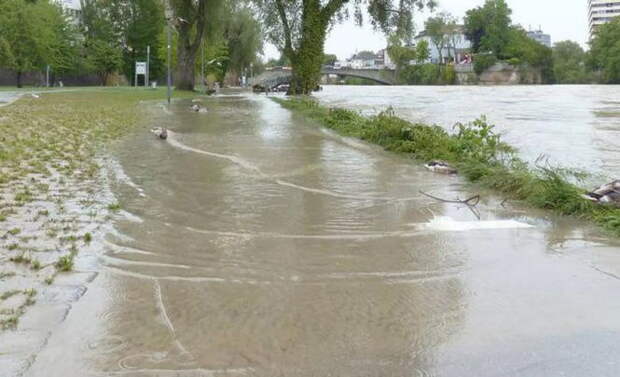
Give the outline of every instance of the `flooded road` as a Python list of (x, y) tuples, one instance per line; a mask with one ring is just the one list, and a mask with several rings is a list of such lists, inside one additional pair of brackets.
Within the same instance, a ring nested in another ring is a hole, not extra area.
[[(425, 198), (420, 190), (448, 198), (471, 196), (459, 178), (433, 175), (411, 161), (357, 141), (339, 137), (295, 115), (264, 97), (232, 94), (206, 100), (207, 114), (188, 112), (189, 101), (176, 103), (169, 109), (154, 107), (151, 123), (117, 147), (114, 190), (123, 210), (115, 219), (116, 231), (109, 235), (104, 252), (99, 257), (98, 276), (32, 361), (24, 376), (568, 376), (617, 376), (620, 370), (620, 244), (575, 221), (549, 218), (511, 205), (500, 206), (501, 198), (484, 197), (478, 208), (479, 218), (470, 209)], [(148, 133), (150, 126), (166, 126), (172, 131), (166, 143)]]
[(448, 129), (458, 122), (470, 122), (484, 114), (505, 136), (505, 140), (518, 148), (524, 158), (533, 161), (543, 153), (554, 164), (574, 168), (616, 179), (620, 176), (620, 87), (599, 85), (593, 86), (433, 86), (370, 86), (366, 87), (344, 86), (325, 86), (323, 91), (315, 94), (326, 104), (358, 109), (368, 113), (373, 113), (392, 106), (399, 115), (412, 121), (438, 124)]

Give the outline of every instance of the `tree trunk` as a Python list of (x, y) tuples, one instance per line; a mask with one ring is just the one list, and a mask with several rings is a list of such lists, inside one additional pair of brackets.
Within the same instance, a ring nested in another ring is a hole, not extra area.
[(17, 87), (18, 88), (22, 88), (22, 73), (21, 71), (17, 71), (16, 75)]
[(321, 76), (321, 70), (324, 58), (324, 45), (326, 37), (328, 20), (322, 19), (320, 9), (320, 2), (312, 3), (304, 9), (302, 24), (302, 35), (299, 47), (290, 58), (293, 72), (288, 95), (308, 95), (318, 88)]
[(191, 47), (187, 46), (179, 40), (177, 67), (175, 78), (175, 87), (180, 90), (186, 90), (193, 91), (195, 84), (195, 66), (196, 52), (192, 51)]

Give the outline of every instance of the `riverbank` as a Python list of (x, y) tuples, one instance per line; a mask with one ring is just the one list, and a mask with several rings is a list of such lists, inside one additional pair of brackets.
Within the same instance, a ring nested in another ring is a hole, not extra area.
[[(109, 189), (108, 159), (105, 155), (106, 145), (135, 129), (146, 112), (137, 106), (142, 101), (162, 99), (166, 94), (162, 91), (148, 91), (128, 89), (95, 89), (33, 95), (16, 93), (14, 97), (22, 96), (13, 103), (0, 109), (0, 217), (0, 330), (16, 328), (21, 318), (39, 298), (50, 305), (50, 291), (58, 291), (57, 279), (61, 286), (69, 280), (74, 287), (78, 281), (90, 280), (96, 272), (88, 267), (88, 256), (100, 249), (104, 234), (111, 219), (120, 209)], [(82, 278), (71, 277), (67, 273), (75, 269), (79, 270), (75, 275)], [(78, 254), (86, 255), (83, 263), (78, 261)], [(193, 94), (180, 93), (184, 97)]]
[(543, 161), (533, 166), (525, 162), (518, 157), (514, 148), (502, 141), (500, 135), (494, 132), (494, 126), (488, 124), (483, 117), (469, 124), (456, 124), (454, 133), (449, 133), (440, 127), (410, 122), (396, 116), (393, 111), (387, 110), (373, 116), (364, 116), (357, 112), (345, 109), (324, 107), (311, 99), (290, 99), (272, 98), (281, 105), (317, 121), (322, 125), (338, 132), (343, 135), (357, 138), (380, 145), (387, 150), (408, 155), (422, 162), (433, 160), (442, 160), (453, 164), (468, 181), (486, 189), (492, 189), (501, 194), (505, 199), (522, 201), (534, 207), (551, 210), (557, 213), (586, 219), (595, 223), (616, 236), (620, 237), (620, 209), (594, 204), (581, 197), (587, 190), (577, 185), (583, 178), (583, 174), (559, 167), (553, 166)]

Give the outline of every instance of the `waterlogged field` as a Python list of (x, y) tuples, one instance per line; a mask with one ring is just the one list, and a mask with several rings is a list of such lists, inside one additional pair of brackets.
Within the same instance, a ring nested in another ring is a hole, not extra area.
[[(105, 148), (110, 142), (131, 131), (145, 114), (138, 105), (139, 101), (160, 99), (164, 96), (162, 91), (106, 90), (91, 90), (85, 91), (72, 89), (61, 93), (36, 94), (26, 93), (12, 105), (0, 108), (0, 330), (15, 329), (19, 320), (40, 297), (49, 298), (48, 289), (59, 276), (73, 270), (77, 254), (97, 249), (111, 216), (120, 209), (109, 189)], [(7, 102), (16, 99), (6, 94), (1, 97)]]

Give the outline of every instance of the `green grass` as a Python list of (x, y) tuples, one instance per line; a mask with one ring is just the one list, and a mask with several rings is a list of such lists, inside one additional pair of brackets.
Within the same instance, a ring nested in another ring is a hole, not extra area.
[(75, 254), (71, 253), (70, 254), (62, 256), (58, 259), (55, 265), (56, 269), (59, 271), (64, 272), (68, 272), (72, 270), (73, 269), (74, 261), (74, 255)]
[(320, 124), (337, 132), (342, 135), (358, 138), (381, 146), (390, 151), (408, 155), (422, 162), (436, 159), (452, 163), (467, 180), (484, 188), (492, 189), (509, 199), (522, 201), (533, 207), (550, 210), (558, 214), (572, 216), (592, 221), (616, 236), (620, 236), (620, 209), (616, 207), (599, 205), (583, 199), (581, 195), (588, 191), (577, 185), (585, 178), (583, 174), (541, 163), (531, 166), (517, 157), (515, 149), (502, 141), (500, 135), (494, 132), (494, 127), (481, 118), (469, 124), (457, 124), (452, 134), (439, 127), (410, 122), (397, 117), (391, 109), (374, 116), (366, 117), (352, 110), (324, 107), (311, 98), (294, 98), (284, 99), (271, 98), (284, 107), (316, 121)]

